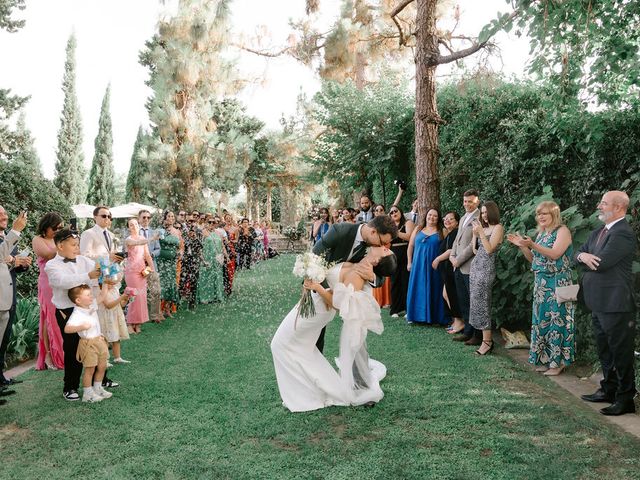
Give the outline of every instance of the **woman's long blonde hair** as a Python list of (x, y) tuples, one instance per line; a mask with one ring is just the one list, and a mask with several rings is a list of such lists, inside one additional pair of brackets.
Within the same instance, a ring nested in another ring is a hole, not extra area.
[[(552, 201), (542, 201), (536, 208), (536, 215), (541, 211), (545, 209), (548, 210), (552, 217), (552, 223), (549, 229), (552, 231), (563, 225), (559, 206), (556, 202)], [(543, 230), (538, 223), (537, 230), (540, 234)]]

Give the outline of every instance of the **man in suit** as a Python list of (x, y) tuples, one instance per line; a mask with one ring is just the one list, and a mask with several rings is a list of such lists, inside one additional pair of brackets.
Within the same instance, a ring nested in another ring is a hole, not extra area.
[(154, 264), (154, 271), (149, 274), (147, 278), (147, 296), (149, 316), (151, 321), (158, 323), (164, 320), (161, 310), (161, 297), (160, 283), (157, 266), (156, 259), (160, 253), (159, 232), (150, 227), (151, 213), (147, 210), (141, 210), (138, 214), (138, 222), (140, 226), (140, 234), (149, 241), (148, 248)]
[[(18, 255), (16, 246), (20, 238), (20, 234), (26, 225), (27, 217), (25, 212), (20, 213), (14, 222), (10, 231), (5, 234), (8, 224), (8, 215), (4, 208), (0, 205), (0, 397), (14, 394), (14, 390), (6, 390), (7, 386), (22, 382), (21, 381), (5, 378), (3, 372), (6, 351), (10, 339), (12, 326), (16, 315), (16, 273), (26, 270), (31, 263), (31, 257)], [(5, 399), (0, 399), (0, 405), (6, 403)]]
[(368, 194), (363, 194), (360, 199), (360, 212), (356, 218), (356, 223), (367, 223), (374, 218), (374, 213), (372, 207), (372, 202)]
[[(108, 207), (104, 206), (97, 206), (93, 212), (94, 221), (95, 225), (81, 234), (79, 243), (81, 255), (97, 262), (101, 258), (107, 257), (113, 262), (120, 262), (124, 259), (117, 254), (117, 248), (114, 235), (109, 231), (112, 223), (112, 216)], [(98, 298), (100, 292), (97, 278), (86, 283), (92, 288), (94, 298)], [(117, 382), (110, 380), (105, 372), (103, 379), (103, 386), (110, 387), (116, 387), (120, 385)]]
[(465, 324), (462, 334), (454, 337), (453, 341), (462, 341), (467, 345), (480, 345), (482, 341), (482, 331), (477, 331), (469, 324), (470, 297), (469, 278), (471, 262), (474, 255), (471, 243), (473, 232), (472, 221), (478, 219), (480, 214), (478, 207), (480, 202), (477, 190), (469, 189), (463, 193), (463, 206), (465, 210), (464, 216), (460, 219), (458, 231), (452, 247), (450, 261), (454, 268), (456, 288), (459, 304)]
[[(324, 257), (328, 263), (339, 263), (347, 261), (357, 264), (365, 257), (367, 246), (378, 246), (390, 244), (397, 235), (397, 227), (392, 219), (385, 214), (374, 218), (366, 224), (354, 224), (346, 222), (332, 225), (327, 232), (313, 247), (313, 253)], [(370, 280), (374, 287), (382, 284), (383, 279), (376, 277), (371, 267), (356, 265), (356, 270), (362, 277)], [(324, 345), (325, 328), (323, 328), (316, 344), (321, 353)]]
[(577, 261), (584, 269), (581, 285), (582, 296), (586, 305), (592, 312), (592, 324), (604, 377), (598, 390), (594, 394), (581, 396), (583, 400), (591, 402), (604, 402), (613, 404), (600, 410), (603, 415), (619, 415), (635, 412), (634, 397), (636, 393), (634, 366), (634, 341), (636, 326), (636, 306), (633, 288), (632, 264), (637, 247), (637, 239), (625, 217), (630, 202), (626, 193), (619, 191), (606, 192), (597, 207), (600, 212), (598, 218), (606, 225), (593, 231), (586, 243), (581, 246), (576, 257)]

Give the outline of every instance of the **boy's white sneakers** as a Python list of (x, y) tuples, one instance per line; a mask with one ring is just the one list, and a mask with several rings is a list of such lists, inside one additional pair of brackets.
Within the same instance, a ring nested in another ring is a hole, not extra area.
[(83, 402), (93, 403), (102, 401), (105, 398), (100, 395), (92, 388), (85, 388), (83, 392), (82, 401)]
[(99, 387), (94, 387), (94, 391), (102, 398), (100, 399), (104, 399), (112, 397), (113, 395), (112, 393), (107, 391), (101, 386)]

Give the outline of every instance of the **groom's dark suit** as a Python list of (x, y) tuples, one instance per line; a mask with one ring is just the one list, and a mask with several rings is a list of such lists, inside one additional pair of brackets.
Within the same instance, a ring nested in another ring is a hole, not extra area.
[(637, 247), (636, 236), (626, 220), (622, 219), (605, 232), (605, 226), (592, 232), (586, 243), (581, 246), (578, 253), (589, 253), (601, 258), (600, 263), (595, 271), (585, 267), (581, 283), (581, 291), (585, 304), (592, 312), (593, 327), (604, 377), (601, 383), (601, 388), (607, 396), (618, 401), (632, 400), (636, 392), (634, 373), (634, 346), (636, 307), (633, 289), (632, 263)]
[[(339, 263), (347, 261), (354, 263), (360, 262), (364, 257), (366, 253), (366, 243), (356, 247), (351, 258), (349, 258), (357, 235), (358, 230), (363, 224), (340, 223), (332, 225), (325, 235), (317, 242), (313, 248), (313, 253), (317, 255), (322, 256), (330, 263)], [(316, 344), (317, 347), (322, 353), (324, 345), (325, 328), (323, 328)], [(382, 283), (376, 277), (376, 284)]]

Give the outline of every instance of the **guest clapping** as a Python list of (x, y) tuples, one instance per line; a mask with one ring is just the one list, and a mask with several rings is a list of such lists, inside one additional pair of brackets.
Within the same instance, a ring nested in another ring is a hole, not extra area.
[(148, 240), (143, 237), (140, 233), (137, 219), (133, 218), (128, 220), (129, 237), (124, 241), (127, 248), (127, 260), (125, 270), (125, 280), (128, 287), (135, 288), (138, 292), (136, 299), (128, 308), (126, 318), (129, 329), (129, 333), (141, 333), (141, 324), (145, 323), (149, 320), (149, 316), (147, 304), (147, 275), (154, 270), (154, 264), (148, 248)]
[(559, 375), (565, 367), (574, 361), (575, 343), (574, 302), (558, 303), (555, 288), (572, 284), (571, 261), (573, 252), (571, 231), (562, 223), (559, 206), (554, 201), (546, 201), (539, 204), (536, 209), (537, 231), (535, 242), (528, 237), (517, 234), (507, 234), (508, 241), (517, 246), (532, 265), (534, 276), (533, 305), (529, 362), (546, 375)]
[(181, 254), (180, 250), (181, 246), (181, 231), (174, 226), (175, 222), (175, 214), (171, 211), (165, 211), (163, 215), (163, 228), (160, 232), (160, 252), (156, 259), (160, 279), (161, 301), (161, 308), (165, 316), (172, 317), (176, 311), (180, 298), (178, 289), (177, 272), (177, 265), (178, 259)]
[(470, 274), (470, 311), (469, 322), (474, 329), (482, 331), (482, 343), (476, 353), (480, 355), (484, 355), (493, 351), (491, 311), (491, 293), (496, 274), (495, 265), (495, 254), (503, 239), (504, 229), (500, 222), (499, 210), (495, 202), (487, 201), (481, 208), (480, 220), (472, 220), (473, 235), (471, 243), (475, 255), (471, 263)]
[(391, 248), (397, 259), (398, 267), (390, 278), (391, 284), (391, 300), (390, 313), (392, 317), (396, 318), (405, 313), (407, 304), (407, 294), (409, 282), (409, 271), (407, 267), (407, 251), (411, 235), (415, 227), (414, 221), (407, 220), (399, 206), (395, 205), (390, 208), (389, 214), (398, 229), (397, 237), (392, 241)]

